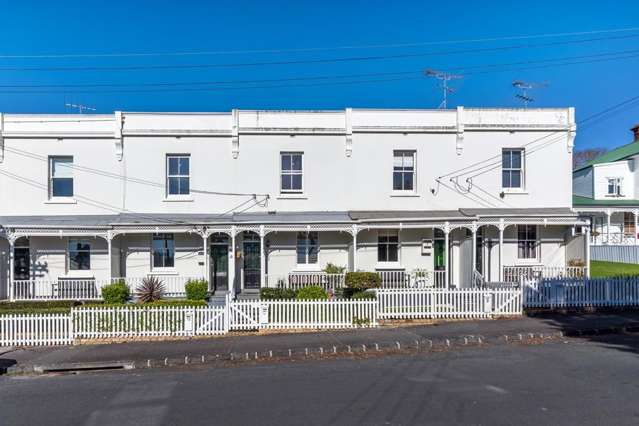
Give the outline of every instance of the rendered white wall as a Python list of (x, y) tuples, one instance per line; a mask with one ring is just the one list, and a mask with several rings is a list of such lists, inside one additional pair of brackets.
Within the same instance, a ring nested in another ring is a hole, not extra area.
[[(624, 160), (616, 162), (600, 164), (594, 166), (594, 198), (598, 200), (615, 199), (633, 199), (635, 195), (635, 178), (633, 172), (633, 161)], [(618, 197), (611, 197), (607, 196), (608, 186), (608, 178), (622, 178), (622, 196)]]

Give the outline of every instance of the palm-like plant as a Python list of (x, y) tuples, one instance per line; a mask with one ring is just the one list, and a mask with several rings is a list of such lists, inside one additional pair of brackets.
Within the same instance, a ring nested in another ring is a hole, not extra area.
[(165, 292), (165, 287), (163, 282), (158, 277), (153, 276), (143, 278), (143, 279), (140, 285), (136, 288), (136, 292), (138, 296), (140, 302), (144, 303), (153, 302), (162, 299)]

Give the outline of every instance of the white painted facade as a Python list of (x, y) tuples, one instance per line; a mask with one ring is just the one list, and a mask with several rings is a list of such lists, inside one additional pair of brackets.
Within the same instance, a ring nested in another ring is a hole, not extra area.
[[(448, 282), (465, 286), (470, 253), (484, 263), (483, 275), (499, 282), (503, 265), (565, 266), (569, 259), (566, 251), (579, 221), (570, 211), (572, 197), (571, 168), (573, 144), (576, 130), (573, 109), (462, 109), (451, 110), (233, 111), (226, 113), (117, 113), (106, 115), (0, 115), (0, 223), (8, 240), (1, 244), (5, 257), (20, 236), (28, 238), (31, 266), (29, 279), (140, 277), (149, 274), (210, 277), (212, 238), (219, 232), (227, 235), (229, 274), (237, 290), (243, 289), (244, 232), (254, 232), (261, 249), (261, 286), (267, 285), (265, 276), (281, 276), (293, 271), (320, 271), (329, 263), (360, 270), (434, 269), (434, 254), (425, 254), (422, 244), (435, 238), (435, 228), (449, 235)], [(167, 159), (171, 155), (189, 156), (188, 194), (168, 195)], [(52, 157), (72, 158), (73, 196), (52, 197)], [(281, 185), (281, 153), (302, 154), (301, 191), (285, 193)], [(175, 251), (173, 267), (159, 270), (152, 265), (152, 233), (172, 233)], [(297, 232), (311, 230), (319, 232), (318, 262), (306, 266), (297, 263)], [(394, 190), (393, 174), (396, 151), (409, 152), (413, 160), (412, 190)], [(502, 188), (503, 150), (521, 151), (521, 184), (516, 188)], [(69, 262), (68, 238), (81, 238), (91, 242), (90, 270), (73, 271)], [(535, 225), (538, 241), (536, 258), (521, 260), (518, 255), (517, 224)], [(398, 261), (379, 262), (378, 243), (381, 230), (394, 230), (398, 236)], [(343, 214), (333, 221), (320, 217), (328, 211)], [(349, 212), (376, 212), (356, 220)], [(471, 251), (473, 235), (485, 238)], [(269, 200), (255, 205), (251, 193), (259, 200)], [(121, 213), (130, 217), (115, 219)]]

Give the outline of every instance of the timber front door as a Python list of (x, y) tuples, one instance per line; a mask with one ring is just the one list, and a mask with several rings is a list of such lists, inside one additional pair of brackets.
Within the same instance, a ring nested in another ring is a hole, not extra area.
[(211, 269), (211, 291), (228, 291), (228, 280), (229, 276), (228, 272), (229, 244), (229, 238), (227, 235), (215, 234), (211, 238), (211, 263), (210, 261)]
[(246, 231), (243, 235), (243, 266), (244, 288), (247, 289), (260, 289), (260, 238), (255, 232)]

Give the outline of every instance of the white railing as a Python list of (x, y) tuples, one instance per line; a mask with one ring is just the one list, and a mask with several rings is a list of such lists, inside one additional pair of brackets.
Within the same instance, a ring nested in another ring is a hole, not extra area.
[(101, 288), (105, 285), (109, 284), (109, 280), (79, 279), (59, 279), (57, 280), (16, 280), (11, 283), (9, 298), (16, 301), (25, 300), (97, 300), (101, 299)]
[(503, 282), (518, 283), (523, 279), (562, 278), (582, 278), (586, 276), (587, 271), (585, 267), (557, 267), (535, 266), (503, 266)]
[(410, 289), (377, 289), (378, 312), (379, 318), (390, 319), (445, 318), (457, 319), (484, 318), (499, 316), (522, 315), (522, 296), (520, 288), (504, 288), (502, 289), (422, 289), (418, 290)]
[(632, 234), (621, 233), (617, 232), (611, 232), (609, 237), (606, 231), (602, 233), (597, 235), (591, 235), (591, 244), (596, 245), (602, 245), (606, 244), (613, 245), (635, 245), (637, 242)]
[[(177, 298), (186, 296), (185, 286), (188, 281), (193, 280), (205, 279), (200, 276), (168, 275), (152, 275), (163, 283), (165, 291), (164, 292), (164, 296), (170, 298)], [(110, 282), (115, 282), (123, 279), (129, 287), (132, 294), (136, 294), (136, 289), (140, 286), (146, 277), (120, 277), (112, 278)]]
[(71, 318), (69, 314), (59, 314), (22, 314), (0, 315), (0, 346), (39, 346), (71, 344), (73, 340)]
[(377, 327), (377, 301), (373, 300), (269, 300), (267, 301), (231, 301), (229, 307), (230, 329), (246, 330), (255, 329), (330, 329), (361, 327)]
[(268, 287), (277, 287), (290, 288), (295, 290), (309, 286), (319, 286), (328, 291), (335, 291), (336, 289), (344, 287), (345, 279), (345, 274), (331, 274), (320, 272), (294, 272), (285, 276), (267, 275), (266, 282)]
[(571, 307), (600, 307), (623, 306), (639, 306), (639, 277), (631, 277), (582, 279), (557, 279), (525, 280), (523, 285), (524, 289), (524, 307), (552, 308)]
[(410, 273), (403, 270), (385, 270), (381, 271), (377, 271), (378, 275), (380, 276), (382, 288), (404, 288), (409, 287), (410, 283)]
[(73, 338), (86, 339), (161, 336), (186, 336), (223, 334), (227, 332), (226, 313), (226, 306), (212, 307), (182, 307), (159, 306), (155, 307), (101, 307), (75, 308), (70, 312), (73, 320)]

